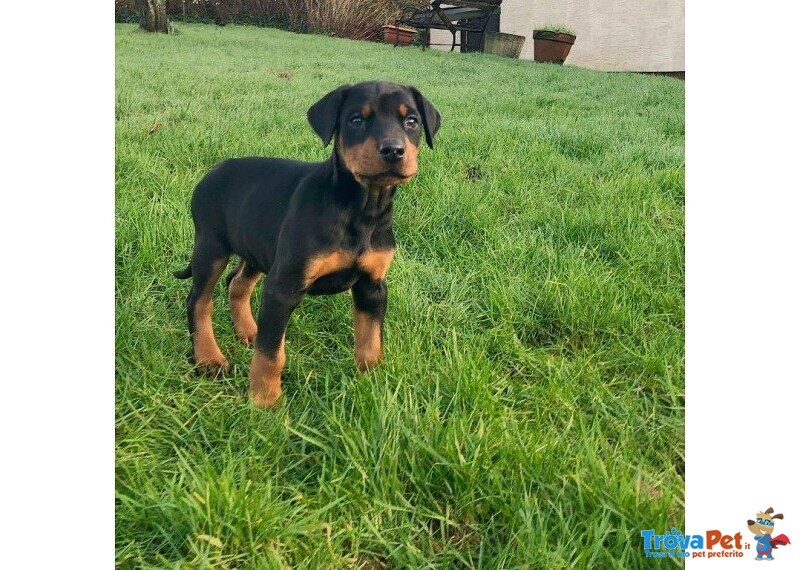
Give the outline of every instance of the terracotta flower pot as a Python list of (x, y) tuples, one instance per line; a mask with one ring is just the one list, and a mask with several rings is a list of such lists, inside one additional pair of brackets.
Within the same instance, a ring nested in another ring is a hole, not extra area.
[(534, 61), (544, 63), (550, 63), (563, 64), (577, 36), (569, 34), (544, 30), (534, 30), (533, 34), (534, 44)]
[(383, 35), (383, 41), (386, 43), (396, 45), (410, 45), (413, 41), (416, 34), (416, 30), (412, 28), (407, 28), (390, 24), (386, 24), (381, 27)]

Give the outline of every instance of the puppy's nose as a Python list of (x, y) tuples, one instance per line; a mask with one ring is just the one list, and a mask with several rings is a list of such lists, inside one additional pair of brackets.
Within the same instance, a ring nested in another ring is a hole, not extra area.
[(403, 157), (405, 149), (402, 141), (394, 139), (389, 139), (381, 142), (378, 149), (382, 157), (389, 162), (397, 162)]

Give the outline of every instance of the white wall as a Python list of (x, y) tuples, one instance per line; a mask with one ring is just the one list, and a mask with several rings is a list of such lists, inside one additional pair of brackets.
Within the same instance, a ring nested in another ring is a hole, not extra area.
[[(561, 24), (575, 31), (577, 38), (566, 61), (567, 65), (610, 71), (684, 71), (684, 0), (535, 0), (504, 0), (501, 7), (500, 32), (523, 35), (526, 39), (520, 58), (533, 59), (533, 46), (532, 33), (535, 28), (547, 24)], [(432, 30), (431, 41), (437, 43), (450, 42), (452, 37), (448, 31)]]

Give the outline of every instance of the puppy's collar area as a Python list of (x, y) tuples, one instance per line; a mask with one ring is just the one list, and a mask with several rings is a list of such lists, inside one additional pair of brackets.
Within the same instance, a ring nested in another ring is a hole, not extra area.
[(375, 184), (370, 184), (366, 181), (360, 181), (348, 170), (344, 166), (336, 151), (326, 163), (331, 170), (331, 178), (334, 183), (331, 188), (331, 197), (341, 205), (347, 207), (354, 207), (359, 211), (370, 216), (377, 216), (389, 210), (393, 202), (397, 185)]

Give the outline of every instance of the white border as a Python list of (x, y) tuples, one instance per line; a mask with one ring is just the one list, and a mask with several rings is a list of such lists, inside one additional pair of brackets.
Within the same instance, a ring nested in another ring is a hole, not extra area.
[[(800, 351), (800, 282), (797, 276), (800, 257), (800, 206), (797, 170), (800, 159), (797, 74), (796, 7), (765, 1), (744, 12), (733, 7), (689, 2), (687, 8), (687, 298), (686, 533), (700, 534), (711, 528), (741, 535), (752, 543), (745, 521), (770, 506), (785, 514), (785, 521), (778, 521), (775, 532), (788, 534), (797, 544), (776, 550), (774, 567), (800, 568), (800, 503), (798, 499), (797, 439), (800, 429), (796, 384), (800, 378), (797, 355)], [(690, 560), (686, 567), (753, 564), (754, 551), (743, 559)], [(759, 37), (768, 35), (769, 55), (758, 50)]]
[[(0, 47), (6, 55), (4, 133), (10, 153), (5, 162), (4, 215), (0, 236), (7, 264), (3, 310), (6, 338), (5, 387), (1, 418), (5, 459), (2, 479), (8, 563), (62, 564), (71, 557), (87, 568), (108, 565), (113, 558), (113, 181), (113, 144), (114, 58), (111, 2), (98, 2), (76, 14), (71, 4), (58, 2), (45, 8), (23, 5), (5, 7)], [(799, 9), (775, 2), (759, 2), (757, 9), (734, 14), (736, 8), (687, 3), (687, 495), (686, 532), (698, 533), (710, 528), (744, 532), (743, 520), (769, 505), (787, 516), (777, 527), (797, 543), (777, 551), (774, 567), (798, 567), (800, 556), (800, 505), (794, 439), (800, 431), (797, 395), (800, 301), (797, 273), (800, 245), (798, 110), (796, 26)], [(774, 55), (765, 57), (751, 48), (751, 30), (769, 32)], [(691, 568), (715, 563), (689, 560)]]
[(2, 474), (4, 533), (4, 567), (64, 567), (72, 560), (82, 568), (110, 567), (114, 556), (114, 287), (114, 35), (112, 2), (76, 4), (68, 2), (11, 3), (3, 8), (3, 32), (0, 37), (5, 74), (2, 130), (5, 145), (2, 219), (0, 237), (5, 265), (2, 300), (4, 341), (3, 392), (0, 420), (4, 455)]

